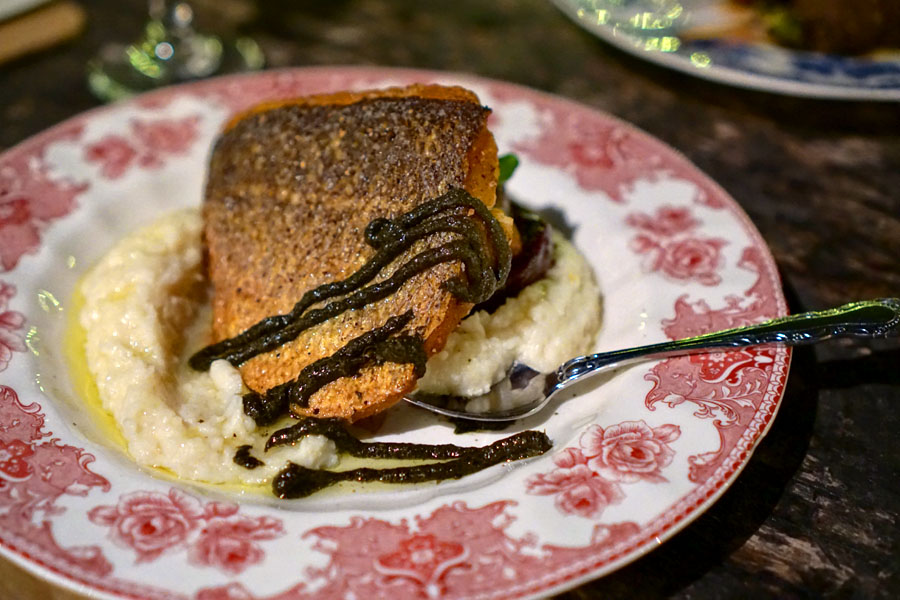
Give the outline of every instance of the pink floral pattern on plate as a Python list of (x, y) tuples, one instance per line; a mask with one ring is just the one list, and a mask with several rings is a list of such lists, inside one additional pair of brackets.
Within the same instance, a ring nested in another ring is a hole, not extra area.
[(85, 147), (84, 156), (86, 162), (99, 164), (103, 176), (110, 179), (117, 179), (126, 174), (131, 167), (136, 166), (149, 169), (161, 168), (165, 163), (166, 157), (184, 155), (198, 136), (199, 116), (176, 119), (156, 119), (152, 120), (132, 119), (130, 126), (130, 131), (128, 135), (111, 134)]
[(63, 548), (56, 540), (52, 525), (53, 520), (66, 516), (66, 509), (58, 505), (58, 501), (66, 495), (85, 496), (95, 487), (105, 491), (111, 487), (109, 481), (88, 468), (95, 458), (78, 447), (60, 443), (44, 426), (45, 419), (38, 404), (23, 405), (14, 389), (0, 384), (0, 531), (27, 541), (31, 554), (41, 556), (67, 568), (102, 576), (111, 573), (112, 567), (97, 545)]
[(8, 310), (9, 302), (15, 295), (16, 287), (0, 280), (0, 372), (4, 371), (12, 358), (13, 352), (24, 352), (26, 348), (22, 331), (25, 321), (24, 315), (16, 311)]
[[(77, 118), (0, 155), (0, 271), (8, 273), (0, 284), (0, 455), (0, 553), (14, 556), (62, 585), (81, 585), (102, 597), (165, 600), (307, 600), (313, 598), (511, 598), (546, 595), (607, 572), (651, 548), (701, 513), (734, 479), (772, 419), (784, 387), (789, 352), (779, 350), (714, 353), (670, 360), (625, 375), (632, 386), (653, 385), (642, 404), (626, 398), (627, 415), (578, 427), (577, 445), (496, 474), (503, 484), (460, 489), (451, 502), (439, 492), (423, 504), (399, 502), (387, 510), (331, 506), (307, 511), (301, 502), (286, 511), (245, 497), (247, 506), (207, 499), (134, 472), (105, 456), (110, 450), (75, 433), (55, 399), (36, 394), (34, 365), (45, 359), (23, 351), (26, 322), (41, 324), (27, 304), (37, 291), (33, 277), (24, 277), (23, 255), (35, 256), (26, 273), (55, 273), (48, 259), (68, 242), (52, 226), (75, 210), (101, 203), (112, 227), (131, 201), (155, 207), (144, 188), (143, 170), (175, 177), (201, 174), (217, 123), (257, 102), (311, 93), (439, 80), (475, 87), (495, 111), (495, 131), (502, 149), (519, 152), (525, 175), (533, 164), (575, 181), (579, 189), (558, 208), (584, 225), (586, 245), (597, 239), (620, 252), (618, 259), (601, 265), (599, 249), (587, 253), (597, 268), (635, 268), (641, 258), (656, 287), (647, 326), (671, 338), (756, 321), (785, 312), (774, 265), (759, 236), (726, 193), (675, 152), (627, 124), (573, 103), (504, 83), (427, 72), (360, 68), (324, 68), (261, 73), (170, 88)], [(688, 208), (634, 194), (636, 190), (673, 182), (690, 191)], [(657, 515), (640, 514), (640, 492), (649, 488), (665, 499), (666, 507)], [(540, 205), (555, 192), (533, 179), (522, 200)], [(699, 446), (691, 433), (705, 427), (718, 433), (718, 447)], [(634, 301), (608, 288), (604, 305), (634, 310)], [(735, 286), (734, 272), (755, 274), (755, 283), (745, 290)], [(601, 209), (618, 216), (595, 237)], [(726, 249), (744, 248), (739, 263), (730, 265)], [(724, 222), (740, 235), (723, 238), (716, 233)], [(519, 128), (522, 109), (537, 128)], [(665, 409), (687, 403), (695, 407), (693, 414)], [(565, 405), (548, 425), (567, 419)], [(172, 578), (159, 579), (158, 573), (173, 565)], [(629, 506), (626, 520), (610, 520)], [(183, 198), (180, 205), (197, 204), (198, 198)], [(27, 301), (11, 309), (17, 294)]]
[(237, 574), (262, 561), (265, 553), (256, 542), (276, 538), (284, 534), (282, 521), (266, 516), (254, 518), (238, 515), (239, 507), (235, 504), (216, 502), (204, 504), (196, 498), (174, 488), (166, 494), (155, 492), (132, 492), (121, 497), (115, 506), (102, 505), (91, 509), (88, 514), (89, 521), (110, 528), (110, 536), (116, 544), (135, 550), (137, 563), (156, 560), (161, 554), (188, 547), (188, 560), (193, 564), (216, 567), (228, 572)]
[[(195, 600), (343, 600), (347, 598), (370, 598), (374, 600), (392, 600), (398, 598), (464, 598), (481, 596), (487, 590), (501, 591), (492, 597), (506, 598), (521, 595), (527, 574), (539, 571), (551, 573), (572, 561), (574, 549), (547, 544), (541, 546), (533, 535), (517, 538), (507, 532), (514, 519), (507, 513), (516, 504), (511, 501), (497, 501), (479, 508), (471, 508), (461, 501), (443, 505), (427, 516), (416, 518), (414, 527), (404, 521), (399, 524), (376, 518), (353, 517), (349, 525), (315, 528), (304, 535), (316, 539), (314, 549), (329, 555), (330, 559), (325, 568), (311, 568), (306, 571), (307, 581), (272, 595), (257, 595), (239, 583), (199, 589)], [(637, 527), (633, 522), (594, 526), (589, 546), (594, 553), (607, 554), (635, 534)]]
[(688, 209), (662, 206), (653, 215), (637, 212), (626, 217), (626, 224), (641, 231), (631, 241), (631, 247), (636, 253), (648, 255), (646, 267), (651, 272), (659, 271), (671, 279), (687, 281), (693, 280), (708, 286), (718, 285), (722, 278), (717, 272), (723, 265), (722, 248), (729, 242), (720, 238), (699, 238), (694, 231), (701, 223), (693, 217)]
[(75, 120), (54, 129), (35, 140), (24, 144), (22, 153), (14, 153), (0, 164), (0, 272), (12, 270), (24, 254), (35, 252), (40, 245), (41, 233), (52, 222), (67, 215), (75, 208), (75, 199), (88, 188), (88, 184), (55, 177), (50, 172), (45, 152), (50, 145), (63, 141), (77, 140), (84, 129), (79, 121)]
[[(539, 95), (532, 100), (542, 111), (543, 123), (539, 135), (514, 143), (514, 150), (546, 165), (550, 165), (571, 173), (581, 187), (592, 192), (602, 192), (613, 202), (624, 203), (638, 181), (657, 181), (667, 178), (691, 180), (696, 186), (694, 202), (711, 208), (720, 209), (726, 207), (725, 194), (710, 180), (696, 177), (696, 168), (670, 148), (627, 125), (609, 117), (603, 121), (585, 122), (581, 106), (576, 105), (560, 106), (560, 99)], [(495, 97), (509, 101), (519, 100), (522, 91), (508, 86), (494, 86), (490, 89)]]
[(0, 478), (10, 481), (19, 482), (24, 481), (34, 472), (27, 459), (34, 454), (34, 450), (27, 444), (20, 440), (16, 439), (6, 444), (0, 441)]
[[(712, 420), (720, 436), (720, 448), (691, 457), (690, 481), (705, 482), (720, 467), (725, 456), (737, 446), (744, 430), (759, 414), (770, 393), (770, 384), (777, 361), (776, 350), (769, 348), (750, 348), (737, 351), (709, 353), (668, 359), (655, 366), (643, 377), (654, 384), (644, 403), (652, 411), (659, 402), (672, 407), (688, 401), (696, 406), (695, 417)], [(747, 325), (764, 320), (771, 313), (773, 292), (770, 279), (764, 276), (763, 259), (757, 248), (747, 248), (738, 266), (757, 273), (757, 280), (743, 298), (732, 296), (727, 298), (725, 307), (713, 310), (702, 300), (690, 304), (685, 295), (677, 298), (674, 317), (663, 321), (663, 330), (672, 339), (697, 335), (711, 331)]]
[(558, 510), (566, 514), (574, 514), (585, 517), (598, 517), (607, 506), (620, 503), (626, 497), (619, 485), (604, 478), (590, 468), (582, 451), (576, 448), (570, 448), (553, 457), (557, 469), (547, 474), (535, 474), (526, 483), (526, 491), (533, 494), (544, 495), (555, 495), (555, 503)]
[(660, 471), (670, 464), (675, 453), (668, 444), (680, 437), (680, 429), (677, 425), (667, 424), (653, 429), (643, 421), (627, 421), (604, 429), (598, 425), (590, 426), (582, 436), (581, 445), (589, 467), (600, 476), (610, 480), (625, 483), (632, 483), (642, 480), (658, 483), (662, 483), (667, 481)]
[(607, 506), (621, 502), (627, 497), (619, 484), (637, 482), (643, 480), (655, 483), (663, 483), (667, 481), (662, 475), (662, 469), (670, 464), (675, 454), (669, 445), (680, 436), (680, 428), (669, 423), (653, 429), (645, 421), (627, 421), (605, 428), (593, 424), (582, 434), (579, 448), (568, 448), (552, 458), (558, 468), (548, 474), (535, 474), (526, 481), (526, 492), (541, 495), (556, 495), (555, 504), (561, 512), (590, 518), (599, 517)]

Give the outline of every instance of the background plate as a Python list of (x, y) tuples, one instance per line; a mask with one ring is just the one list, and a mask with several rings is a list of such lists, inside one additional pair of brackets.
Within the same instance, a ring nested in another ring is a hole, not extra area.
[[(658, 27), (638, 31), (598, 16), (596, 9), (613, 3), (600, 0), (551, 0), (566, 14), (581, 26), (617, 48), (651, 62), (698, 77), (739, 87), (797, 96), (852, 100), (900, 100), (900, 50), (876, 56), (844, 56), (788, 49), (763, 41), (749, 41), (712, 36), (698, 39), (697, 30), (721, 29), (724, 25), (715, 23), (720, 17), (723, 22), (731, 0), (672, 0), (669, 4), (683, 6), (683, 10), (676, 19), (662, 23)], [(653, 14), (661, 0), (627, 0), (628, 10)]]

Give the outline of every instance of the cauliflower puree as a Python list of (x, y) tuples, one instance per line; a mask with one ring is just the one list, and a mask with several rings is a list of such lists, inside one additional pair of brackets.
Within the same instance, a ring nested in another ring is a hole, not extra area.
[[(214, 362), (208, 372), (196, 372), (187, 365), (187, 358), (206, 343), (211, 319), (202, 262), (202, 220), (197, 209), (187, 209), (168, 216), (118, 242), (84, 278), (79, 290), (85, 301), (79, 319), (85, 334), (86, 365), (96, 382), (102, 407), (111, 415), (126, 440), (128, 453), (142, 466), (167, 469), (179, 478), (212, 483), (261, 484), (270, 480), (290, 461), (312, 469), (331, 467), (338, 463), (335, 444), (323, 436), (309, 436), (294, 446), (280, 446), (264, 453), (265, 440), (284, 423), (260, 429), (243, 413), (242, 393), (247, 391), (236, 368), (222, 360)], [(419, 390), (468, 396), (482, 393), (503, 376), (514, 359), (540, 370), (551, 370), (566, 360), (589, 351), (600, 325), (600, 294), (589, 265), (560, 234), (553, 232), (555, 262), (546, 277), (522, 291), (490, 315), (482, 310), (471, 315), (449, 337), (446, 347), (428, 361), (426, 376), (419, 381)], [(232, 461), (238, 448), (245, 445), (266, 464), (250, 471)]]
[[(186, 364), (187, 357), (203, 345), (210, 323), (205, 280), (202, 270), (201, 217), (196, 209), (177, 212), (121, 240), (94, 266), (81, 283), (80, 292), (85, 300), (79, 319), (85, 333), (85, 354), (88, 368), (96, 382), (102, 406), (113, 418), (127, 442), (127, 451), (142, 466), (167, 469), (180, 478), (211, 483), (261, 484), (271, 479), (289, 461), (311, 468), (333, 467), (338, 461), (334, 443), (323, 436), (309, 436), (295, 446), (282, 446), (263, 453), (264, 443), (274, 429), (257, 429), (254, 421), (243, 413), (241, 394), (243, 386), (238, 370), (225, 361), (216, 361), (208, 372), (196, 372)], [(238, 446), (252, 445), (251, 453), (266, 464), (250, 471), (232, 462)]]

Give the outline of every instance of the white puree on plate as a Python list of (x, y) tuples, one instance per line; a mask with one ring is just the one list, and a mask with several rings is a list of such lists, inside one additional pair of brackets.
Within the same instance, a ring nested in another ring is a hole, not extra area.
[[(335, 444), (322, 436), (309, 436), (295, 446), (277, 447), (263, 454), (264, 443), (274, 428), (257, 430), (254, 421), (242, 413), (242, 383), (238, 371), (225, 361), (216, 361), (208, 372), (196, 372), (186, 364), (187, 358), (204, 344), (203, 330), (209, 331), (210, 317), (202, 270), (201, 219), (196, 209), (174, 213), (118, 242), (84, 278), (80, 290), (85, 300), (79, 319), (86, 336), (85, 350), (87, 365), (96, 382), (103, 408), (112, 415), (128, 444), (128, 452), (140, 465), (167, 469), (181, 478), (212, 483), (258, 484), (269, 480), (290, 461), (313, 469), (337, 464)], [(238, 446), (253, 445), (252, 455), (262, 459), (266, 464), (250, 471), (232, 462)]]
[[(549, 372), (567, 360), (590, 351), (600, 327), (601, 313), (601, 295), (590, 267), (574, 246), (555, 230), (552, 234), (555, 262), (544, 279), (534, 283), (506, 302), (491, 315), (482, 310), (467, 317), (449, 337), (445, 348), (428, 361), (426, 374), (418, 383), (418, 389), (428, 393), (449, 394), (467, 397), (487, 392), (492, 384), (504, 377), (509, 366), (516, 360), (542, 372)], [(467, 409), (477, 411), (487, 410), (489, 406), (474, 406), (471, 402)], [(492, 405), (492, 409), (511, 408)]]
[[(141, 465), (166, 469), (182, 478), (213, 483), (259, 484), (270, 480), (289, 460), (310, 468), (332, 467), (338, 462), (334, 443), (321, 436), (309, 436), (295, 446), (282, 446), (263, 453), (266, 438), (279, 426), (257, 430), (254, 421), (243, 413), (241, 395), (244, 390), (238, 370), (225, 361), (216, 361), (208, 372), (196, 372), (186, 364), (187, 358), (204, 344), (211, 320), (202, 268), (201, 217), (195, 208), (174, 213), (118, 242), (85, 277), (79, 289), (85, 301), (79, 318), (86, 337), (85, 351), (87, 366), (97, 384), (102, 407), (111, 414), (127, 442), (129, 454)], [(426, 375), (419, 383), (426, 391), (469, 395), (486, 391), (515, 359), (541, 370), (550, 370), (571, 357), (589, 351), (600, 325), (600, 294), (589, 266), (570, 243), (554, 232), (555, 263), (545, 279), (531, 285), (490, 315), (482, 311), (469, 316), (449, 338), (447, 347), (429, 361)], [(251, 471), (232, 462), (238, 446), (252, 445), (252, 454), (266, 464)]]

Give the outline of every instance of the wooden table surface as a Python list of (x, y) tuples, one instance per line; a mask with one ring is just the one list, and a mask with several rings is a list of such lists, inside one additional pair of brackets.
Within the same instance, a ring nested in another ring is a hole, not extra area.
[[(458, 0), (451, 2), (416, 0), (365, 0), (297, 1), (197, 0), (197, 13), (215, 27), (239, 27), (261, 43), (271, 67), (330, 64), (404, 66), (466, 72), (515, 82), (570, 98), (625, 119), (678, 149), (726, 189), (747, 212), (768, 243), (779, 266), (792, 312), (822, 308), (857, 299), (900, 295), (900, 104), (811, 100), (733, 89), (660, 68), (619, 52), (575, 26), (549, 3), (541, 0)], [(877, 342), (842, 341), (796, 351), (783, 404), (774, 425), (735, 484), (711, 509), (658, 550), (607, 577), (563, 594), (559, 598), (745, 598), (900, 598), (900, 442), (900, 342), (884, 340)], [(96, 0), (86, 3), (88, 30), (74, 41), (0, 66), (0, 151), (54, 124), (98, 104), (85, 87), (84, 65), (104, 42), (137, 36), (145, 13), (143, 0)], [(0, 561), (0, 598), (73, 598), (69, 592), (53, 591), (10, 564)]]

